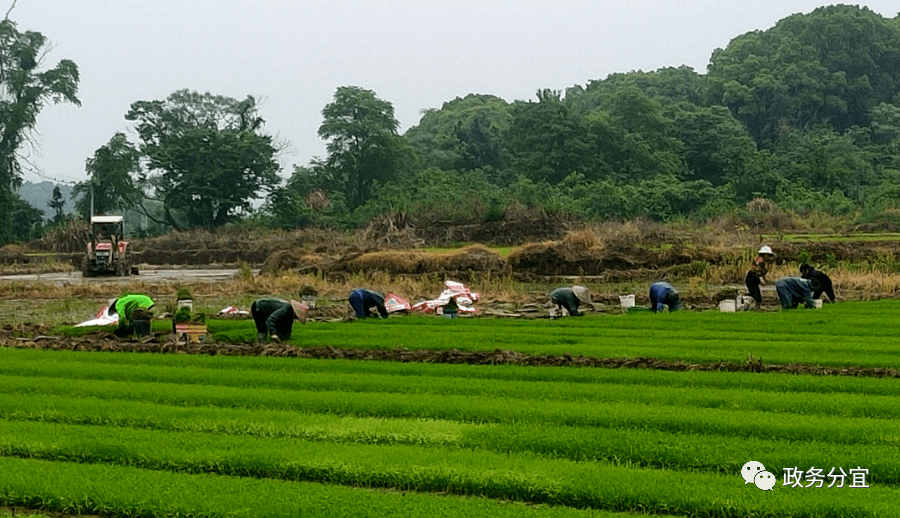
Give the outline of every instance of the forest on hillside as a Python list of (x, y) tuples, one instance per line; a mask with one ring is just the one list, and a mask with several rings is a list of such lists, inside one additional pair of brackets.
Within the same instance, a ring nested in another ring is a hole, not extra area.
[(714, 49), (705, 74), (684, 66), (616, 74), (560, 90), (538, 87), (535, 99), (510, 102), (495, 96), (473, 93), (424, 112), (419, 123), (401, 135), (391, 102), (360, 86), (341, 86), (323, 110), (319, 136), (327, 143), (327, 156), (279, 175), (277, 141), (266, 132), (253, 97), (239, 100), (181, 89), (164, 100), (134, 102), (124, 118), (134, 124), (137, 143), (118, 132), (86, 162), (90, 180), (75, 187), (76, 209), (85, 217), (89, 206), (84, 195), (93, 188), (95, 212), (138, 211), (149, 225), (140, 232), (155, 235), (172, 229), (213, 228), (243, 222), (285, 228), (313, 225), (346, 228), (361, 225), (382, 214), (400, 214), (417, 225), (476, 223), (501, 219), (512, 214), (549, 213), (568, 220), (591, 221), (644, 217), (659, 221), (687, 219), (703, 220), (742, 210), (752, 201), (799, 214), (822, 212), (857, 220), (900, 215), (900, 16), (888, 19), (864, 7), (834, 5), (787, 17), (768, 30), (737, 35), (724, 49)]
[[(579, 219), (629, 219), (640, 215), (663, 221), (678, 218), (710, 218), (743, 207), (751, 200), (763, 198), (783, 209), (803, 213), (819, 210), (838, 215), (877, 214), (900, 204), (900, 18), (887, 19), (867, 9), (850, 6), (832, 6), (785, 18), (770, 29), (736, 36), (726, 48), (713, 51), (706, 75), (685, 67), (618, 74), (562, 90), (541, 89), (534, 100), (509, 103), (495, 96), (471, 94), (424, 113), (420, 123), (392, 141), (359, 148), (334, 146), (328, 160), (295, 169), (287, 184), (265, 207), (277, 225), (290, 226), (295, 222), (340, 221), (359, 223), (384, 212), (402, 212), (419, 221), (471, 222), (499, 217), (510, 207), (538, 208)], [(312, 204), (308, 193), (317, 188), (328, 193), (329, 208)], [(368, 185), (354, 181), (368, 174), (372, 182)], [(367, 92), (373, 108), (379, 100)], [(346, 158), (357, 151), (357, 160)]]

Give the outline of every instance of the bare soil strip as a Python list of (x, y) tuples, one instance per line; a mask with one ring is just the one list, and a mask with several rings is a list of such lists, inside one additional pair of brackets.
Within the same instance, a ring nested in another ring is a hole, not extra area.
[[(310, 358), (483, 365), (508, 365), (647, 369), (675, 371), (716, 371), (891, 378), (900, 378), (900, 370), (891, 368), (836, 367), (802, 364), (768, 364), (752, 357), (743, 363), (728, 362), (690, 363), (641, 357), (625, 358), (600, 358), (569, 355), (529, 355), (510, 350), (502, 350), (466, 352), (453, 349), (441, 351), (423, 349), (413, 350), (402, 348), (387, 350), (373, 350), (324, 347), (298, 347), (282, 344), (229, 344), (181, 343), (168, 340), (166, 336), (158, 333), (141, 339), (120, 339), (109, 333), (96, 333), (76, 338), (49, 336), (39, 331), (47, 331), (39, 326), (29, 326), (34, 333), (23, 332), (23, 326), (4, 326), (0, 331), (0, 347), (57, 350), (216, 355), (231, 356), (257, 356)], [(23, 333), (34, 338), (22, 338)]]

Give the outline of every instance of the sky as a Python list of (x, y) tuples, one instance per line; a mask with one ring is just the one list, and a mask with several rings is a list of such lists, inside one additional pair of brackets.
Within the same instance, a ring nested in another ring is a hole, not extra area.
[[(770, 29), (780, 19), (830, 4), (822, 0), (438, 0), (17, 0), (0, 0), (0, 16), (12, 7), (9, 16), (19, 28), (43, 33), (53, 45), (43, 64), (52, 67), (61, 59), (72, 59), (80, 71), (79, 97), (82, 106), (48, 104), (39, 115), (34, 149), (25, 150), (30, 166), (22, 179), (36, 183), (48, 179), (70, 182), (86, 181), (85, 162), (119, 130), (138, 142), (131, 124), (123, 118), (134, 101), (163, 100), (176, 90), (187, 89), (242, 99), (250, 94), (258, 100), (266, 131), (288, 145), (280, 160), (283, 177), (289, 177), (294, 165), (305, 166), (315, 157), (326, 157), (325, 144), (317, 135), (322, 109), (332, 101), (337, 87), (353, 85), (367, 89), (394, 106), (401, 133), (419, 122), (422, 112), (471, 93), (496, 95), (507, 101), (535, 100), (538, 89), (563, 90), (617, 73), (686, 65), (704, 74), (712, 52), (745, 32)], [(864, 6), (890, 19), (900, 11), (896, 0), (874, 0), (847, 4)]]

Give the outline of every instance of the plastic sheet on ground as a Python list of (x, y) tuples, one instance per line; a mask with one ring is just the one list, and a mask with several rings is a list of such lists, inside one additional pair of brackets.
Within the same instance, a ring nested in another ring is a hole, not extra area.
[(119, 315), (115, 313), (110, 314), (110, 307), (107, 305), (102, 308), (97, 314), (95, 318), (75, 325), (75, 327), (81, 327), (104, 326), (111, 324), (117, 323), (119, 319)]
[(412, 306), (413, 311), (443, 313), (442, 307), (449, 302), (451, 298), (455, 298), (459, 309), (459, 313), (477, 314), (478, 310), (470, 305), (479, 300), (480, 294), (471, 292), (468, 287), (461, 283), (454, 281), (446, 280), (445, 285), (446, 289), (441, 293), (437, 299), (422, 301)]
[(219, 312), (220, 315), (247, 315), (250, 313), (245, 310), (241, 310), (234, 306), (228, 306)]
[(400, 296), (389, 292), (385, 299), (385, 307), (388, 313), (392, 313), (400, 311), (407, 311), (411, 310), (411, 305), (407, 300)]

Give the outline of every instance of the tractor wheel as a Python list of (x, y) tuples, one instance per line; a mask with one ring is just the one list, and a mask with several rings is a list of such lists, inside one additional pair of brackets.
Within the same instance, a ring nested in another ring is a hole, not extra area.
[(123, 277), (131, 275), (132, 268), (131, 267), (132, 262), (131, 255), (126, 251), (119, 259), (117, 266), (117, 276)]

